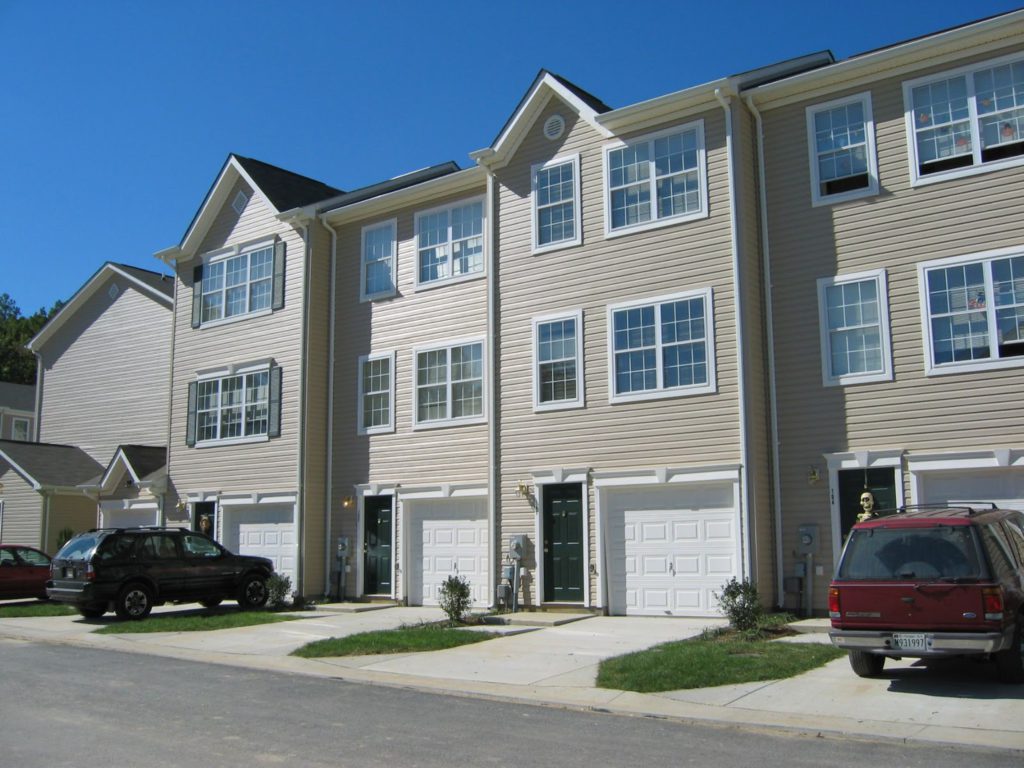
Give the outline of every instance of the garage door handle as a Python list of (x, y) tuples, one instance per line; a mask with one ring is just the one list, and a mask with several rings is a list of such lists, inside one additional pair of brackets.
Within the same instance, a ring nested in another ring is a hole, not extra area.
[(671, 561), (669, 564), (669, 570), (672, 575), (676, 575), (674, 565)]

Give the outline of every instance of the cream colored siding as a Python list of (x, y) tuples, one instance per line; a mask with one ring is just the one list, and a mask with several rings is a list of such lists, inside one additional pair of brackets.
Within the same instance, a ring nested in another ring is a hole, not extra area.
[(16, 472), (0, 459), (0, 481), (3, 485), (0, 495), (3, 506), (2, 530), (0, 530), (0, 543), (9, 544), (19, 544), (38, 547), (42, 545), (43, 497)]
[[(273, 210), (260, 194), (253, 194), (241, 181), (238, 188), (249, 191), (250, 199), (240, 218), (228, 203), (219, 214), (196, 256), (227, 246), (276, 235), (286, 243), (285, 285), (284, 307), (271, 313), (195, 329), (191, 327), (193, 270), (198, 261), (194, 259), (179, 265), (176, 286), (177, 299), (170, 449), (170, 471), (176, 493), (209, 492), (295, 491), (298, 479), (300, 361), (302, 349), (302, 336), (305, 247), (299, 232), (275, 219)], [(196, 380), (197, 372), (233, 364), (237, 365), (269, 358), (282, 369), (281, 436), (264, 442), (199, 448), (186, 446), (189, 383)], [(235, 190), (226, 199), (234, 200)]]
[(52, 554), (56, 552), (59, 534), (63, 529), (68, 528), (77, 533), (94, 528), (98, 522), (98, 508), (95, 500), (79, 495), (55, 495), (50, 498), (49, 521), (47, 527), (47, 539), (43, 547), (45, 551)]
[[(42, 348), (40, 441), (78, 446), (103, 466), (111, 459), (118, 445), (128, 443), (156, 445), (165, 444), (171, 321), (171, 309), (118, 274), (110, 278)], [(117, 296), (111, 300), (109, 291), (117, 285)]]
[[(926, 377), (917, 263), (924, 261), (971, 254), (1008, 246), (1024, 247), (1024, 209), (1021, 205), (1024, 168), (1005, 169), (911, 188), (902, 82), (930, 72), (944, 71), (966, 62), (958, 61), (852, 88), (765, 112), (765, 127), (780, 426), (783, 505), (787, 521), (784, 550), (788, 561), (796, 547), (797, 523), (818, 523), (823, 533), (829, 530), (829, 488), (822, 454), (867, 449), (892, 449), (936, 451), (1019, 444), (1024, 430), (1024, 410), (1020, 402), (1022, 369), (1011, 369)], [(836, 387), (822, 386), (816, 279), (876, 269), (887, 270), (894, 381)], [(832, 206), (811, 207), (805, 116), (807, 106), (869, 89), (877, 135), (880, 194)], [(820, 552), (827, 573), (832, 567), (828, 537)], [(815, 604), (822, 607), (827, 579), (819, 579)], [(808, 470), (818, 466), (824, 480), (809, 485)], [(972, 59), (986, 60), (1009, 52), (1003, 50)]]

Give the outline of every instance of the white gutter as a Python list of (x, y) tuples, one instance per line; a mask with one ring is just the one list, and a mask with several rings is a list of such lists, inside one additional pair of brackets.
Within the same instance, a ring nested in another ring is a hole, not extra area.
[(41, 443), (41, 425), (42, 389), (44, 375), (44, 369), (41, 354), (38, 352), (34, 352), (37, 363), (37, 376), (35, 396), (35, 418), (30, 439)]
[(781, 607), (784, 603), (782, 505), (777, 396), (774, 347), (773, 300), (767, 205), (765, 154), (762, 116), (755, 104), (753, 95), (749, 94), (745, 97), (745, 103), (755, 117), (757, 141), (760, 220), (760, 235), (763, 267), (766, 338), (768, 350), (769, 406), (771, 433), (771, 455), (773, 490), (773, 504), (776, 545), (776, 584), (777, 606)]
[(300, 551), (296, 568), (296, 583), (293, 590), (300, 596), (306, 595), (304, 580), (306, 551), (305, 530), (305, 472), (307, 429), (308, 420), (307, 415), (308, 401), (307, 390), (309, 319), (309, 302), (312, 265), (312, 250), (310, 240), (310, 230), (308, 221), (303, 221), (301, 235), (304, 242), (304, 276), (302, 313), (302, 331), (300, 351), (299, 414), (299, 433), (296, 490), (296, 520), (298, 543)]
[[(177, 262), (173, 264), (174, 270), (174, 288), (171, 312), (171, 335), (169, 355), (169, 382), (167, 412), (167, 435), (165, 452), (165, 476), (169, 482), (171, 475), (171, 450), (173, 435), (173, 407), (175, 391), (175, 383), (174, 353), (176, 342), (176, 326), (178, 318), (178, 282)], [(167, 525), (167, 512), (166, 507), (167, 495), (166, 490), (160, 497), (158, 524)], [(175, 498), (177, 498), (177, 491), (175, 491)]]
[(733, 93), (716, 87), (714, 94), (725, 112), (727, 165), (729, 172), (730, 225), (731, 231), (732, 275), (736, 329), (739, 422), (741, 502), (745, 510), (748, 530), (745, 557), (745, 577), (750, 577), (756, 551), (756, 523), (751, 503), (748, 437), (748, 415), (746, 391), (743, 301), (741, 297), (739, 227), (737, 211), (737, 195), (734, 158), (734, 132), (731, 104)]
[[(330, 263), (329, 335), (328, 366), (328, 403), (327, 426), (327, 446), (326, 453), (327, 463), (325, 517), (325, 561), (324, 594), (329, 596), (331, 588), (331, 566), (333, 533), (332, 526), (333, 482), (334, 406), (335, 382), (336, 273), (337, 243), (337, 231), (328, 224), (324, 215), (319, 215), (320, 224), (331, 234)], [(339, 595), (337, 600), (342, 601), (345, 595)], [(340, 568), (345, 566), (339, 563)]]
[(494, 205), (495, 185), (493, 172), (487, 171), (486, 214), (490, 237), (490, 261), (487, 272), (487, 307), (486, 311), (488, 391), (487, 395), (488, 451), (488, 479), (487, 483), (488, 523), (491, 541), (491, 560), (488, 572), (488, 605), (493, 608), (496, 604), (495, 585), (496, 570), (500, 561), (501, 544), (498, 532), (497, 507), (497, 494), (499, 490), (497, 459), (498, 453), (496, 415), (497, 410), (496, 361), (495, 347), (498, 339), (495, 322), (495, 299), (497, 252), (497, 227), (494, 221)]

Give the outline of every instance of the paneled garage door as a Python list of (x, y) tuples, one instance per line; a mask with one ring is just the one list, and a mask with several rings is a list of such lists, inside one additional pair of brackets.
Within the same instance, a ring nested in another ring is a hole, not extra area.
[(610, 564), (609, 587), (609, 611), (615, 615), (659, 615), (704, 616), (718, 615), (715, 593), (732, 577), (739, 577), (741, 565), (739, 518), (731, 483), (653, 489), (608, 491), (603, 506), (606, 511)]
[(922, 472), (918, 503), (987, 502), (993, 502), (1002, 507), (1024, 511), (1024, 469), (1012, 467), (993, 469), (972, 469)]
[(120, 527), (153, 526), (158, 524), (158, 510), (144, 508), (138, 509), (103, 510), (101, 523), (101, 527)]
[(297, 543), (292, 506), (275, 507), (224, 507), (224, 542), (226, 546), (239, 554), (266, 557), (274, 563), (275, 572), (288, 576), (291, 580), (293, 589), (296, 585), (296, 573)]
[(449, 575), (459, 575), (469, 579), (474, 608), (488, 605), (488, 529), (485, 500), (408, 500), (404, 502), (404, 513), (408, 528), (409, 556), (408, 600), (410, 604), (437, 605), (439, 588)]

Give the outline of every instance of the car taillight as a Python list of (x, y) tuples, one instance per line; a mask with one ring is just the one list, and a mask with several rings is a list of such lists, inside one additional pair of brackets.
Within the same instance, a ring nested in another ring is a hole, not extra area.
[(991, 621), (1001, 621), (1003, 618), (1004, 602), (1002, 589), (999, 587), (987, 587), (982, 589), (982, 595), (985, 619)]
[(837, 619), (841, 618), (840, 601), (839, 589), (834, 587), (829, 589), (828, 600), (829, 614), (831, 619)]
[(95, 572), (91, 563), (87, 563), (82, 574), (83, 578), (90, 581), (95, 580), (96, 576)]

